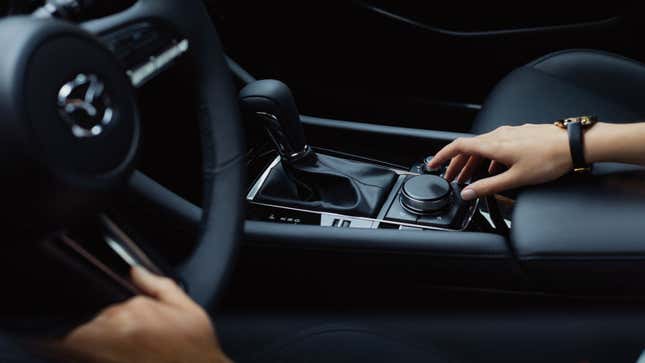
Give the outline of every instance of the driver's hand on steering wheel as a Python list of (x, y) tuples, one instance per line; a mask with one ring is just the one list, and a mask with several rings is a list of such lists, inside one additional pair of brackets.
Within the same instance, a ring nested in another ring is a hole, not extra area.
[[(492, 176), (477, 181), (470, 185), (461, 192), (463, 200), (469, 200), (522, 186), (538, 184), (554, 180), (562, 176), (572, 169), (572, 161), (569, 149), (567, 132), (551, 125), (526, 124), (518, 127), (503, 126), (489, 133), (470, 138), (459, 138), (440, 150), (429, 163), (430, 167), (436, 168), (449, 161), (450, 163), (445, 174), (445, 178), (450, 181), (457, 179), (460, 183), (470, 179), (484, 160), (492, 160), (487, 169)], [(508, 167), (506, 171), (500, 173), (503, 166)]]
[(221, 351), (214, 328), (206, 312), (186, 295), (171, 279), (156, 276), (141, 268), (134, 268), (131, 273), (134, 284), (148, 296), (139, 296), (117, 305), (112, 306), (101, 312), (95, 319), (73, 331), (59, 343), (59, 347), (64, 355), (83, 361), (101, 363), (146, 363), (183, 362), (200, 363), (231, 362)]

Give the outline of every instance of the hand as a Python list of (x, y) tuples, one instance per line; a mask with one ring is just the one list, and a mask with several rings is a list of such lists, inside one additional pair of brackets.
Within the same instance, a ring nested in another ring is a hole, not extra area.
[[(489, 133), (471, 138), (463, 138), (457, 139), (438, 152), (428, 165), (435, 168), (451, 160), (444, 176), (449, 182), (457, 178), (458, 182), (464, 182), (470, 178), (485, 159), (492, 160), (488, 168), (488, 173), (494, 176), (482, 179), (470, 185), (462, 191), (462, 199), (469, 200), (526, 185), (540, 184), (557, 179), (572, 169), (572, 161), (568, 141), (568, 136), (567, 132), (552, 125), (542, 125), (528, 124), (517, 127), (503, 126)], [(499, 173), (503, 166), (508, 167), (506, 171)]]
[(99, 314), (95, 319), (71, 332), (59, 345), (64, 355), (87, 362), (106, 363), (141, 363), (150, 362), (161, 363), (180, 362), (201, 363), (230, 362), (221, 351), (213, 326), (206, 312), (186, 295), (172, 280), (156, 276), (140, 268), (134, 268), (131, 273), (134, 284), (148, 296), (135, 297), (125, 302), (108, 308)]

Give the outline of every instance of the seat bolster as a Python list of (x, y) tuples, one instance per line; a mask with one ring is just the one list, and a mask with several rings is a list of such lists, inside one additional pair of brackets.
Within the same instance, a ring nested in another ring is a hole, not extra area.
[(599, 116), (601, 120), (619, 123), (639, 121), (645, 120), (645, 65), (627, 58), (599, 51), (587, 50), (569, 50), (550, 54), (515, 70), (503, 79), (493, 90), (476, 119), (472, 131), (476, 133), (484, 133), (502, 125), (519, 125), (527, 122), (536, 123), (545, 123), (564, 117), (591, 114)]
[(473, 129), (473, 133), (485, 133), (503, 125), (520, 125), (526, 123), (549, 123), (564, 117), (591, 114), (598, 116), (601, 120), (621, 122), (639, 121), (643, 118), (638, 116), (645, 114), (633, 111), (624, 105), (596, 94), (592, 91), (579, 87), (574, 84), (548, 75), (538, 70), (528, 67), (521, 67), (511, 73), (498, 84), (489, 96), (483, 108), (477, 116)]

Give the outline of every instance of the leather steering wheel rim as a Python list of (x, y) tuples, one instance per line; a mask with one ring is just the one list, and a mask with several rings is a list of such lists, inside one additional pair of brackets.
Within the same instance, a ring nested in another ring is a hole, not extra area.
[(197, 243), (189, 256), (178, 268), (178, 273), (187, 284), (189, 294), (200, 305), (209, 306), (216, 300), (229, 270), (236, 250), (235, 246), (241, 233), (244, 207), (243, 196), (245, 181), (244, 147), (237, 96), (219, 39), (204, 4), (198, 0), (139, 0), (134, 6), (118, 14), (83, 24), (83, 28), (95, 34), (103, 34), (127, 24), (154, 19), (166, 23), (184, 36), (190, 42), (198, 98), (194, 107), (198, 107), (203, 160), (203, 199), (200, 231)]

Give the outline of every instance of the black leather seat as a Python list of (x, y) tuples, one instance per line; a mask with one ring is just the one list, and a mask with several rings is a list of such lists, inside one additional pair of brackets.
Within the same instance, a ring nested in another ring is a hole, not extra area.
[(589, 114), (598, 116), (601, 121), (621, 123), (639, 121), (645, 121), (645, 64), (617, 55), (601, 51), (574, 49), (549, 54), (513, 71), (496, 86), (486, 101), (482, 110), (478, 115), (472, 129), (473, 133), (484, 133), (503, 125), (520, 125), (526, 123), (547, 123), (565, 117)]

